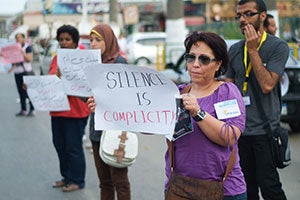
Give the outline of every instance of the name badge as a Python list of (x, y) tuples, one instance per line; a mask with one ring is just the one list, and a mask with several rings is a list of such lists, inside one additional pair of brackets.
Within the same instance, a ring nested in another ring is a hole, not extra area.
[(251, 105), (250, 98), (249, 96), (244, 96), (243, 98), (245, 106), (247, 106)]
[(225, 119), (239, 116), (241, 113), (236, 99), (232, 99), (234, 100), (229, 100), (216, 103), (214, 106), (218, 119)]

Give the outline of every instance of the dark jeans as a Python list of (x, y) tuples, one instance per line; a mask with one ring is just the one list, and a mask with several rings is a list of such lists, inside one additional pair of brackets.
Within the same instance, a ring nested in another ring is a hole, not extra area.
[[(20, 100), (21, 108), (21, 110), (26, 111), (27, 109), (26, 102), (26, 98), (28, 98), (27, 91), (22, 88), (23, 86), (23, 79), (24, 73), (20, 73), (22, 74), (15, 74), (15, 80), (19, 96)], [(34, 108), (30, 100), (29, 101), (30, 107), (30, 111), (33, 111), (34, 109)]]
[(223, 200), (247, 200), (247, 193), (246, 192), (238, 195), (232, 196), (225, 196), (224, 195)]
[(115, 198), (115, 192), (116, 190), (118, 200), (130, 200), (131, 193), (130, 190), (130, 185), (128, 177), (128, 168), (117, 168), (110, 166), (105, 163), (104, 163), (99, 154), (99, 152), (100, 142), (96, 142), (92, 141), (92, 145), (95, 164), (95, 165), (100, 183), (100, 199), (103, 200), (114, 200)]
[(244, 174), (247, 186), (247, 192), (248, 200), (259, 200), (259, 187), (261, 192), (262, 197), (266, 200), (286, 200), (286, 197), (282, 187), (277, 169), (274, 164), (272, 159), (270, 147), (268, 139), (266, 135), (260, 135), (256, 136), (241, 136), (238, 143), (239, 147), (240, 163)]
[(66, 183), (75, 183), (82, 189), (85, 185), (85, 178), (86, 166), (84, 153), (82, 140), (87, 122), (88, 117), (84, 118), (78, 118), (56, 117), (51, 117), (51, 121), (53, 138), (53, 143), (57, 152), (59, 160), (60, 172), (63, 178)]

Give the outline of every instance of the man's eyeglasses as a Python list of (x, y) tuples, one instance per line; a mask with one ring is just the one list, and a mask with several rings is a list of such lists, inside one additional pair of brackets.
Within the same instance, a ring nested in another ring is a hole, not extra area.
[(211, 63), (212, 62), (217, 61), (217, 59), (213, 58), (208, 57), (210, 56), (203, 55), (203, 54), (198, 56), (191, 54), (187, 54), (189, 53), (185, 54), (184, 59), (185, 57), (186, 62), (190, 64), (195, 62), (195, 61), (197, 58), (199, 62), (203, 65), (207, 65)]
[(248, 12), (244, 13), (237, 13), (236, 18), (235, 16), (236, 20), (239, 20), (242, 16), (246, 19), (250, 18), (255, 15), (262, 13), (260, 12)]

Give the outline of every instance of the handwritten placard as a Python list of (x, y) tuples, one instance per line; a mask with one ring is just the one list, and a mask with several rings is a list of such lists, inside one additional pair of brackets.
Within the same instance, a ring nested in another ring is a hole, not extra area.
[(96, 104), (95, 117), (95, 130), (120, 130), (142, 132), (166, 135), (167, 134), (173, 134), (176, 121), (176, 103), (175, 96), (179, 93), (176, 85), (169, 79), (162, 74), (154, 70), (149, 68), (123, 64), (100, 64), (86, 67), (84, 71), (93, 91)]
[(55, 75), (46, 75), (42, 76), (23, 76), (24, 82), (27, 86), (27, 92), (30, 99), (35, 109), (41, 111), (61, 111), (70, 110), (70, 108), (67, 96), (64, 91), (64, 89), (62, 81)]
[(17, 44), (14, 44), (2, 47), (1, 49), (1, 53), (2, 57), (1, 61), (3, 64), (12, 63), (17, 63), (24, 62), (24, 57), (21, 52), (21, 48), (20, 44), (16, 43)]
[(65, 90), (68, 95), (77, 96), (88, 97), (92, 95), (91, 89), (85, 76), (83, 69), (90, 65), (97, 64), (101, 63), (101, 53), (99, 49), (95, 50), (91, 50), (69, 49), (58, 49), (57, 55), (58, 61), (58, 65), (61, 71), (62, 75), (61, 79), (62, 79), (65, 89)]

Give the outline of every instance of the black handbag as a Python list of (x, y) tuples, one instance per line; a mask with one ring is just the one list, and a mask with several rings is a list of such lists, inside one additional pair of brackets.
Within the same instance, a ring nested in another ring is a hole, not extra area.
[(273, 157), (274, 162), (277, 168), (281, 169), (286, 167), (291, 164), (291, 154), (289, 142), (289, 138), (288, 131), (287, 129), (280, 126), (279, 126), (270, 134), (273, 134), (269, 136), (271, 141), (271, 146)]
[(35, 75), (34, 71), (32, 70), (30, 71), (25, 71), (25, 74), (23, 75)]
[[(289, 141), (289, 137), (288, 130), (280, 125), (281, 124), (278, 124), (275, 130), (272, 130), (270, 123), (262, 105), (258, 103), (259, 110), (261, 110), (262, 116), (264, 121), (268, 123), (267, 126), (267, 135), (269, 139), (270, 143), (270, 149), (271, 147), (273, 161), (276, 167), (280, 169), (282, 169), (290, 165), (291, 163), (291, 153)], [(279, 82), (277, 85), (278, 92), (278, 96), (280, 101), (280, 107), (282, 103), (281, 96), (281, 90)], [(259, 96), (255, 93), (253, 93), (255, 97), (257, 102), (260, 102)]]

